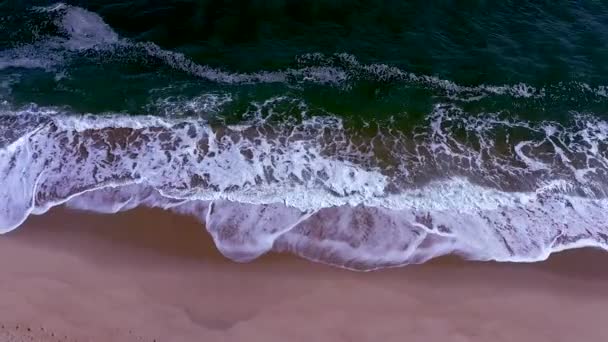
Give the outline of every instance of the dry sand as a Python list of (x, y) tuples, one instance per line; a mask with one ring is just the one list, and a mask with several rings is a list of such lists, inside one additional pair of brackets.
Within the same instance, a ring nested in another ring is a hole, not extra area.
[(233, 263), (218, 255), (201, 226), (192, 219), (152, 210), (142, 210), (111, 216), (100, 216), (57, 209), (41, 217), (33, 217), (21, 228), (0, 238), (0, 341), (306, 341), (510, 341), (608, 341), (608, 253), (588, 250), (563, 253), (539, 264), (504, 264), (463, 262), (447, 259), (429, 264), (369, 273), (358, 273), (315, 264), (285, 255), (275, 255), (247, 264)]

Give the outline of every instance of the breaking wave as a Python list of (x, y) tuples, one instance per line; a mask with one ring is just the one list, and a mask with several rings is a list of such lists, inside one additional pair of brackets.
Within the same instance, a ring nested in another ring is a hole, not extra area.
[(608, 87), (603, 85), (593, 87), (582, 82), (561, 83), (540, 88), (525, 84), (464, 86), (434, 76), (418, 75), (387, 64), (365, 64), (358, 61), (356, 57), (347, 53), (338, 53), (331, 55), (316, 53), (305, 54), (297, 57), (296, 62), (299, 67), (282, 70), (247, 73), (231, 72), (199, 64), (182, 53), (166, 50), (151, 42), (139, 42), (121, 37), (97, 14), (78, 7), (60, 3), (47, 7), (33, 9), (53, 17), (59, 35), (43, 36), (35, 43), (18, 47), (0, 52), (0, 70), (10, 68), (41, 68), (48, 71), (59, 70), (75, 56), (84, 53), (110, 54), (117, 58), (133, 59), (140, 58), (157, 60), (174, 69), (205, 80), (229, 84), (278, 83), (298, 84), (303, 83), (325, 84), (349, 87), (353, 81), (364, 79), (386, 82), (401, 82), (438, 91), (450, 99), (465, 102), (477, 101), (488, 96), (507, 96), (515, 98), (551, 98), (569, 90), (586, 97), (604, 98), (608, 97)]
[[(268, 124), (261, 122), (238, 126), (214, 125), (199, 119), (121, 116), (77, 115), (53, 109), (33, 107), (2, 113), (2, 137), (0, 153), (0, 229), (5, 233), (17, 227), (31, 214), (40, 214), (57, 205), (110, 213), (142, 206), (159, 207), (198, 217), (213, 237), (220, 251), (234, 260), (247, 261), (269, 251), (287, 251), (314, 260), (354, 269), (368, 269), (422, 262), (451, 252), (476, 260), (523, 261), (542, 260), (554, 251), (585, 246), (608, 247), (607, 150), (608, 122), (578, 115), (568, 127), (549, 122), (539, 123), (501, 119), (499, 114), (465, 115), (455, 106), (437, 106), (424, 125), (406, 133), (379, 126), (370, 134), (347, 128), (337, 117), (304, 117), (298, 122)], [(525, 140), (517, 140), (515, 132), (525, 130)]]

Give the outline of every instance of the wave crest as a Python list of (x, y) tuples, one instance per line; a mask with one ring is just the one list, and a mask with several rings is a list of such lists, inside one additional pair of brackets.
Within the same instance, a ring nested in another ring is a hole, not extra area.
[(129, 60), (134, 58), (153, 59), (159, 61), (172, 68), (202, 79), (227, 84), (278, 83), (297, 84), (308, 83), (350, 87), (354, 81), (369, 80), (384, 82), (399, 82), (438, 91), (448, 99), (463, 102), (477, 101), (489, 96), (508, 96), (512, 98), (535, 99), (551, 98), (567, 92), (574, 92), (584, 97), (605, 99), (608, 95), (608, 88), (602, 85), (593, 87), (587, 84), (578, 82), (550, 85), (539, 88), (527, 84), (466, 86), (433, 76), (415, 74), (394, 66), (383, 64), (363, 64), (356, 57), (347, 53), (338, 53), (331, 55), (316, 53), (306, 54), (296, 57), (295, 61), (298, 67), (274, 71), (261, 71), (250, 73), (230, 72), (198, 63), (182, 53), (164, 49), (151, 42), (137, 42), (120, 36), (97, 14), (76, 6), (59, 3), (48, 7), (35, 8), (54, 18), (54, 22), (60, 32), (60, 36), (47, 36), (33, 44), (22, 46), (0, 52), (0, 70), (10, 68), (41, 68), (52, 71), (70, 62), (73, 56), (84, 53), (88, 54), (99, 53)]

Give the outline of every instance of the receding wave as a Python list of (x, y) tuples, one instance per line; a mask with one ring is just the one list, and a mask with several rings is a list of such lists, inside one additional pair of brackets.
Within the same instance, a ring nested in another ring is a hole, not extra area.
[(607, 149), (608, 123), (592, 117), (576, 115), (567, 126), (550, 122), (534, 123), (501, 118), (499, 114), (484, 114), (474, 117), (451, 105), (437, 106), (424, 124), (406, 133), (382, 126), (366, 131), (351, 129), (335, 116), (303, 117), (300, 121), (268, 124), (262, 121), (238, 126), (211, 124), (201, 119), (110, 115), (80, 115), (36, 106), (2, 112), (0, 159), (0, 228), (4, 233), (16, 228), (31, 214), (40, 214), (59, 204), (100, 212), (116, 212), (140, 206), (160, 207), (200, 218), (223, 254), (237, 261), (250, 260), (271, 250), (287, 251), (309, 259), (355, 269), (370, 269), (421, 262), (450, 252), (477, 260), (526, 261), (542, 260), (552, 252), (582, 246), (608, 247)]

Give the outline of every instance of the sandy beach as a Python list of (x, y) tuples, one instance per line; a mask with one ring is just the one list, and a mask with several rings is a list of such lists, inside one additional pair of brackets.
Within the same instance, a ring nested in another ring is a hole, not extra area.
[(42, 216), (30, 218), (24, 226), (0, 238), (0, 341), (371, 341), (608, 341), (608, 329), (604, 322), (608, 309), (608, 253), (592, 250), (564, 252), (538, 264), (507, 264), (466, 262), (447, 258), (427, 264), (367, 273), (360, 273), (312, 263), (287, 255), (270, 255), (245, 265), (227, 260), (217, 252), (201, 225), (193, 219), (147, 209), (107, 216), (56, 209)]

